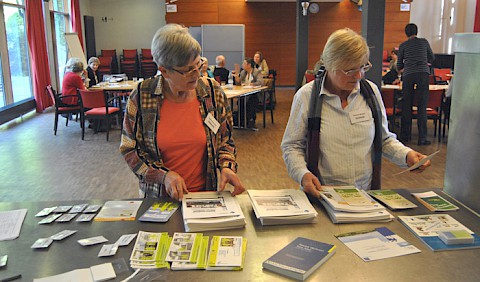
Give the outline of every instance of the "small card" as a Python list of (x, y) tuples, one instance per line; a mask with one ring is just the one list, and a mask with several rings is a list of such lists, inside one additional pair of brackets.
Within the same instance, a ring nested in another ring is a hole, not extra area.
[(62, 215), (63, 214), (54, 214), (50, 215), (39, 222), (38, 224), (48, 224), (54, 221)]
[(215, 134), (216, 134), (220, 126), (220, 124), (215, 118), (210, 111), (207, 116), (204, 122), (210, 129)]
[(88, 205), (89, 204), (80, 204), (78, 205), (74, 205), (71, 210), (70, 208), (69, 214), (70, 213), (79, 213), (83, 211)]
[(40, 238), (35, 241), (35, 243), (30, 247), (35, 249), (38, 248), (48, 248), (51, 244), (54, 241), (50, 238)]
[(349, 116), (351, 124), (354, 124), (371, 120), (372, 118), (371, 111), (361, 110), (356, 110), (358, 111), (353, 111), (349, 113)]
[(56, 218), (56, 222), (68, 222), (72, 220), (77, 214), (75, 213), (66, 213), (68, 214), (64, 214), (57, 219)]
[(54, 211), (57, 207), (48, 207), (50, 208), (45, 208), (41, 211), (36, 214), (35, 217), (41, 217), (49, 215), (50, 213)]
[(2, 267), (6, 265), (7, 263), (8, 255), (2, 255), (4, 256), (0, 256), (0, 267)]
[(72, 207), (71, 205), (68, 205), (64, 206), (59, 206), (52, 212), (59, 213), (64, 213), (70, 210)]
[(75, 220), (78, 222), (88, 222), (92, 221), (95, 216), (95, 214), (93, 213), (91, 214), (83, 214), (79, 215), (79, 217)]
[(95, 213), (103, 206), (101, 205), (88, 205), (83, 212), (84, 213)]
[(394, 176), (396, 176), (400, 174), (405, 173), (405, 172), (414, 170), (418, 168), (428, 161), (429, 160), (433, 158), (436, 154), (440, 152), (440, 150), (439, 150), (429, 155), (416, 163), (410, 167), (400, 172), (393, 175)]
[(93, 281), (104, 281), (116, 278), (116, 275), (115, 270), (112, 264), (113, 263), (107, 263), (103, 264), (97, 265), (90, 267), (90, 271), (92, 276)]
[(76, 230), (64, 230), (54, 235), (53, 235), (49, 237), (53, 240), (62, 240), (67, 237), (72, 235), (78, 231)]
[(116, 244), (105, 244), (107, 245), (103, 245), (98, 255), (98, 257), (104, 257), (111, 256), (115, 255), (117, 251), (119, 246)]
[(93, 237), (79, 240), (77, 242), (83, 246), (88, 246), (97, 244), (109, 241), (104, 237), (102, 236), (95, 236), (97, 237)]
[(136, 232), (135, 234), (127, 234), (123, 235), (117, 240), (115, 244), (119, 246), (128, 246), (133, 239), (137, 236)]

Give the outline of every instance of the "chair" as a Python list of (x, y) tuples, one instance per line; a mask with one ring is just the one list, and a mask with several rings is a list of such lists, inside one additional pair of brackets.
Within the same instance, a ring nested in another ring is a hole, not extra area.
[(382, 89), (381, 92), (382, 99), (385, 107), (387, 118), (391, 127), (392, 132), (393, 128), (397, 125), (396, 118), (400, 116), (401, 114), (401, 107), (399, 104), (400, 101), (398, 97), (397, 92), (395, 89)]
[(266, 86), (270, 87), (269, 88), (263, 91), (262, 101), (259, 101), (259, 105), (263, 108), (264, 117), (263, 124), (264, 128), (266, 127), (265, 114), (266, 110), (269, 109), (271, 114), (271, 121), (273, 125), (274, 121), (273, 111), (275, 107), (276, 101), (276, 95), (275, 91), (276, 77), (277, 73), (275, 69), (270, 69), (268, 78), (264, 78), (265, 86)]
[(152, 54), (151, 53), (151, 49), (143, 49), (142, 47), (140, 57), (140, 67), (141, 75), (146, 78), (151, 77), (152, 77), (156, 74), (157, 70), (158, 69), (156, 64), (153, 60)]
[[(427, 119), (432, 119), (434, 123), (434, 138), (437, 133), (437, 124), (438, 126), (438, 133), (440, 136), (440, 125), (442, 113), (442, 105), (444, 97), (444, 89), (437, 89), (435, 90), (429, 90), (429, 97), (427, 105)], [(418, 112), (415, 108), (412, 112), (412, 118), (417, 118)], [(414, 99), (414, 106), (418, 106), (416, 99)]]
[(118, 71), (118, 63), (116, 49), (102, 49), (101, 52), (101, 56), (104, 57), (111, 57), (112, 59), (111, 72), (109, 73), (117, 73)]
[(307, 83), (314, 80), (315, 78), (315, 74), (311, 73), (307, 73), (306, 71), (305, 76), (305, 82)]
[(128, 77), (137, 77), (138, 75), (138, 57), (137, 50), (135, 49), (123, 49), (123, 53), (120, 57), (120, 64), (121, 72), (125, 73)]
[[(123, 114), (122, 106), (120, 98), (122, 98), (117, 96), (108, 99), (107, 95), (105, 95), (103, 90), (78, 90), (80, 95), (81, 114), (82, 136), (82, 140), (84, 140), (85, 124), (85, 119), (102, 121), (103, 119), (106, 123), (106, 139), (108, 142), (109, 138), (110, 121), (111, 117), (116, 116), (117, 118), (117, 124), (119, 121), (119, 116), (121, 118)], [(111, 103), (116, 99), (120, 100), (118, 102), (119, 107), (112, 107), (110, 103)], [(97, 122), (96, 125), (97, 126), (96, 131), (98, 131), (100, 122)], [(123, 122), (120, 122), (121, 126), (121, 131), (123, 128)]]
[(447, 68), (441, 68), (443, 69), (438, 68), (434, 68), (433, 71), (434, 80), (434, 84), (438, 84), (443, 85), (448, 84), (448, 82), (451, 78), (451, 69)]
[(111, 74), (113, 69), (113, 61), (112, 57), (108, 56), (100, 56), (98, 58), (100, 62), (98, 69), (99, 76), (103, 77), (106, 74)]
[[(81, 108), (80, 105), (76, 104), (75, 105), (69, 104), (65, 104), (63, 101), (64, 98), (77, 97), (77, 95), (65, 95), (57, 94), (55, 90), (53, 89), (51, 85), (47, 85), (46, 89), (50, 96), (54, 104), (55, 108), (54, 134), (55, 135), (56, 135), (58, 126), (58, 119), (59, 115), (63, 115), (64, 114), (68, 115), (73, 114), (77, 114), (77, 115), (81, 112)], [(66, 126), (68, 126), (68, 123), (69, 119), (67, 116), (66, 121)]]

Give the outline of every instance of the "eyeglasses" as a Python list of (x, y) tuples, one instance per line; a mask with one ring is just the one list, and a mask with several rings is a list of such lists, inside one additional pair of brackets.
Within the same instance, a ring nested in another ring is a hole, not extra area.
[(364, 65), (357, 69), (354, 69), (346, 71), (342, 70), (343, 73), (348, 76), (353, 76), (357, 73), (359, 72), (363, 75), (364, 73), (369, 71), (372, 67), (372, 64), (370, 62), (366, 62), (368, 63)]
[(169, 69), (172, 70), (178, 73), (183, 76), (192, 76), (196, 71), (201, 72), (201, 70), (203, 67), (205, 63), (205, 61), (204, 60), (200, 60), (197, 66), (188, 71), (180, 71), (176, 69), (172, 68)]

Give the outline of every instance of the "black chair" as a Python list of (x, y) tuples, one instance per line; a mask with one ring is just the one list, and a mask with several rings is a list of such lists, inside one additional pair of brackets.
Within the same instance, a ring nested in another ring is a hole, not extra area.
[(70, 100), (74, 97), (78, 98), (78, 95), (67, 95), (57, 94), (55, 90), (53, 89), (51, 85), (47, 85), (46, 89), (50, 96), (54, 104), (55, 108), (54, 134), (56, 136), (58, 125), (58, 119), (59, 115), (67, 115), (66, 122), (66, 126), (68, 126), (69, 118), (71, 114), (76, 114), (78, 118), (78, 113), (81, 113), (81, 108), (79, 104), (70, 104), (64, 103), (64, 99)]

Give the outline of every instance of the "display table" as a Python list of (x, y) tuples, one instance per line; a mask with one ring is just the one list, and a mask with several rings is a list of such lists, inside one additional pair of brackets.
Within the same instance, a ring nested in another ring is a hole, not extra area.
[[(246, 219), (246, 227), (242, 229), (203, 232), (207, 235), (234, 235), (247, 237), (248, 243), (244, 271), (208, 271), (204, 270), (184, 271), (159, 270), (158, 274), (168, 281), (292, 281), (287, 278), (262, 269), (262, 262), (280, 249), (299, 236), (337, 245), (336, 254), (310, 276), (309, 281), (475, 281), (480, 281), (479, 263), (480, 259), (480, 249), (437, 252), (433, 252), (402, 224), (395, 218), (393, 222), (382, 223), (333, 224), (320, 204), (315, 200), (313, 204), (319, 213), (317, 222), (313, 224), (269, 226), (262, 226), (255, 216), (247, 194), (238, 196)], [(119, 247), (117, 255), (106, 258), (97, 258), (102, 244), (83, 248), (76, 240), (103, 235), (112, 244), (123, 234), (136, 233), (140, 230), (155, 232), (168, 231), (170, 236), (175, 232), (184, 232), (181, 210), (177, 211), (167, 223), (147, 223), (136, 221), (110, 222), (93, 222), (81, 223), (73, 221), (68, 223), (54, 223), (46, 225), (38, 225), (39, 218), (33, 216), (45, 207), (85, 203), (84, 201), (0, 203), (0, 211), (27, 208), (28, 212), (19, 239), (0, 242), (0, 255), (8, 254), (8, 265), (0, 269), (0, 279), (17, 274), (22, 274), (21, 281), (31, 281), (36, 278), (54, 275), (80, 268), (87, 268), (91, 266), (124, 258), (127, 264), (134, 242), (126, 247)], [(342, 243), (334, 237), (334, 234), (379, 227), (385, 226), (421, 250), (421, 253), (376, 261), (364, 262)], [(53, 242), (49, 248), (44, 250), (34, 250), (29, 247), (39, 238), (48, 237), (66, 229), (78, 230), (77, 233), (61, 241)], [(476, 233), (480, 235), (480, 219), (468, 210), (460, 206), (460, 210), (448, 213)], [(410, 195), (409, 190), (397, 189), (399, 193), (419, 206), (418, 208), (392, 213), (395, 217), (401, 215), (414, 215), (431, 213)], [(151, 205), (153, 199), (146, 199), (140, 209), (137, 218)], [(133, 269), (117, 278), (117, 282), (134, 272)], [(437, 189), (432, 190), (454, 202), (451, 198), (442, 193)], [(106, 201), (92, 200), (91, 204), (102, 204)], [(415, 189), (415, 192), (429, 191), (433, 189)]]

